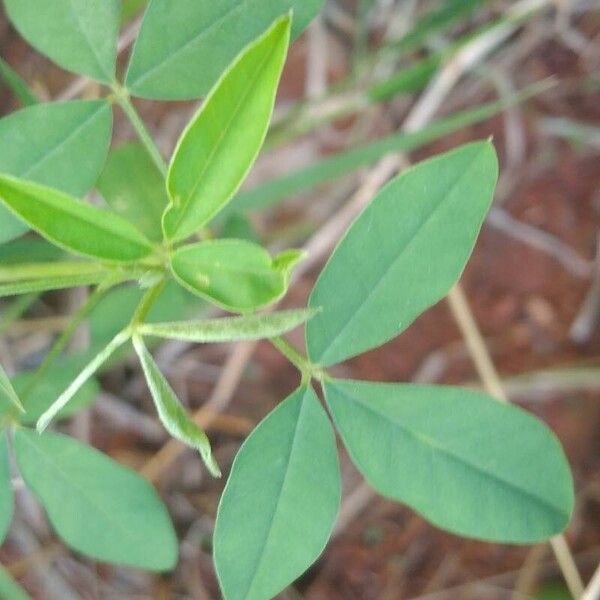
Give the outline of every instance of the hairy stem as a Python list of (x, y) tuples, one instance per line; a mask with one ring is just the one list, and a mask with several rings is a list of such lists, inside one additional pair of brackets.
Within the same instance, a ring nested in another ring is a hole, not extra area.
[(308, 383), (312, 377), (316, 372), (314, 365), (285, 339), (281, 336), (278, 336), (269, 340), (281, 353), (284, 356), (299, 370), (302, 375), (302, 383)]

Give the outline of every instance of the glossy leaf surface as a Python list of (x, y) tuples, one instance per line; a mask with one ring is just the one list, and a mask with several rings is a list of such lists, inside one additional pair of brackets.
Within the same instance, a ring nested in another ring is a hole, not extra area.
[(120, 21), (121, 2), (117, 0), (55, 0), (43, 2), (39, 0), (5, 0), (5, 7), (11, 21), (27, 41), (39, 51), (67, 70), (84, 75), (105, 83), (110, 83), (114, 80), (115, 72), (118, 30)]
[(301, 388), (292, 394), (262, 421), (242, 446), (236, 458), (219, 507), (214, 537), (214, 559), (223, 594), (226, 599), (269, 600), (300, 576), (320, 555), (330, 535), (339, 507), (341, 488), (339, 467), (334, 434), (327, 416), (311, 388)]
[(150, 254), (152, 249), (150, 243), (140, 231), (122, 217), (78, 200), (54, 189), (7, 176), (0, 176), (0, 201), (15, 214), (44, 237), (58, 246), (76, 253), (110, 261), (125, 262), (136, 261)]
[(207, 94), (224, 70), (245, 47), (259, 36), (279, 17), (293, 9), (292, 37), (296, 37), (308, 24), (321, 8), (324, 0), (221, 0), (217, 2), (198, 2), (194, 0), (152, 0), (146, 13), (131, 59), (125, 83), (133, 94), (154, 99), (193, 99)]
[(172, 270), (179, 282), (193, 292), (227, 309), (242, 312), (260, 308), (277, 300), (285, 293), (291, 269), (303, 255), (293, 251), (284, 253), (273, 259), (266, 250), (259, 246), (242, 240), (215, 240), (182, 247), (173, 254), (172, 261)]
[(372, 486), (385, 496), (407, 504), (435, 525), (462, 536), (508, 543), (532, 543), (549, 538), (566, 527), (573, 508), (573, 484), (568, 465), (559, 441), (543, 423), (519, 408), (499, 402), (481, 393), (453, 387), (372, 383), (334, 380), (325, 384), (326, 398), (335, 422), (353, 461)]
[(2, 544), (12, 521), (14, 505), (13, 490), (12, 486), (8, 450), (8, 441), (4, 431), (0, 429), (0, 545)]
[(289, 16), (280, 19), (262, 36), (245, 50), (224, 74), (183, 133), (173, 155), (167, 178), (167, 187), (171, 202), (163, 220), (164, 235), (169, 239), (178, 240), (187, 238), (208, 222), (233, 196), (243, 181), (257, 156), (264, 140), (273, 109), (277, 87), (288, 47), (290, 26)]
[(85, 555), (98, 560), (151, 570), (160, 571), (172, 569), (177, 559), (177, 543), (169, 515), (153, 487), (137, 473), (120, 465), (98, 451), (67, 436), (51, 433), (40, 435), (28, 429), (18, 429), (15, 433), (15, 448), (18, 466), (26, 483), (44, 507), (57, 534), (71, 547)]
[(276, 337), (294, 329), (314, 316), (317, 312), (313, 309), (281, 311), (263, 315), (255, 314), (238, 317), (228, 317), (210, 320), (188, 321), (166, 323), (144, 324), (137, 329), (140, 334), (169, 339), (173, 339), (203, 343), (227, 342), (245, 340), (252, 340)]
[[(0, 173), (4, 173), (53, 187), (75, 196), (82, 196), (93, 187), (106, 159), (112, 130), (112, 113), (109, 105), (104, 101), (71, 101), (73, 102), (41, 104), (17, 111), (0, 120)], [(12, 239), (27, 231), (27, 226), (8, 211), (4, 206), (0, 206), (0, 244)]]
[(111, 209), (138, 227), (150, 240), (158, 242), (162, 239), (161, 219), (167, 204), (167, 196), (164, 185), (164, 181), (146, 150), (140, 143), (128, 143), (113, 149), (110, 153), (105, 167), (96, 186)]
[(207, 436), (190, 418), (166, 379), (163, 375), (145, 346), (140, 337), (134, 337), (133, 341), (135, 349), (139, 359), (161, 421), (171, 436), (179, 440), (188, 446), (197, 450), (201, 455), (212, 476), (221, 477), (221, 471), (213, 456), (209, 440)]
[(490, 142), (476, 142), (423, 162), (410, 169), (385, 186), (354, 222), (333, 253), (318, 279), (310, 297), (309, 306), (322, 307), (322, 312), (309, 322), (307, 328), (307, 344), (310, 357), (314, 362), (329, 366), (384, 343), (408, 327), (418, 315), (441, 299), (458, 279), (471, 253), (481, 226), (491, 203), (498, 174), (497, 157)]

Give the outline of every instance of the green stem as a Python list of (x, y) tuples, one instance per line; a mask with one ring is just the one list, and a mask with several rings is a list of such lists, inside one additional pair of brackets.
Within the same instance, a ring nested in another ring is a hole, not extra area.
[(121, 87), (115, 83), (112, 87), (115, 99), (122, 109), (134, 128), (140, 140), (162, 176), (166, 178), (167, 172), (167, 165), (161, 153), (147, 129), (145, 125), (131, 101), (129, 94), (125, 88)]
[(73, 316), (61, 334), (55, 342), (27, 385), (20, 396), (21, 400), (24, 404), (30, 396), (67, 345), (72, 336), (76, 331), (84, 320), (97, 305), (101, 299), (114, 283), (111, 282), (97, 287)]
[(314, 365), (288, 342), (283, 337), (279, 336), (269, 340), (300, 372), (302, 376), (302, 383), (309, 383), (312, 377), (321, 378), (321, 373), (319, 368)]
[(163, 289), (166, 282), (164, 278), (156, 284), (149, 288), (140, 302), (135, 312), (130, 325), (135, 329), (136, 326), (142, 324), (147, 317), (152, 307)]

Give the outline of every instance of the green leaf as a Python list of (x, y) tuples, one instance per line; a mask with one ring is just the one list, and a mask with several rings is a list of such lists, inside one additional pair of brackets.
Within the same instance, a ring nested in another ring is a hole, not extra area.
[(12, 488), (7, 438), (4, 431), (0, 430), (0, 544), (2, 544), (5, 538), (11, 523), (14, 509), (14, 501)]
[(31, 598), (25, 591), (11, 576), (1, 565), (0, 567), (0, 597), (9, 600), (31, 600)]
[(136, 41), (126, 77), (126, 85), (134, 95), (156, 99), (193, 99), (206, 94), (237, 55), (271, 25), (275, 19), (293, 10), (292, 36), (296, 37), (308, 24), (321, 8), (324, 0), (221, 0), (217, 2), (199, 2), (195, 0), (153, 0), (146, 11), (140, 32)]
[(3, 399), (15, 407), (21, 412), (25, 412), (25, 411), (17, 394), (11, 383), (9, 378), (1, 364), (0, 365), (0, 403)]
[(129, 143), (118, 147), (110, 152), (106, 166), (97, 183), (97, 188), (112, 210), (134, 224), (151, 240), (157, 242), (162, 240), (161, 218), (168, 202), (163, 179), (145, 148), (140, 143)]
[[(144, 292), (138, 285), (130, 285), (111, 289), (99, 302), (90, 315), (89, 320), (90, 336), (94, 346), (104, 346), (116, 335), (130, 324), (132, 317), (143, 296)], [(183, 288), (175, 280), (169, 280), (154, 304), (147, 318), (147, 322), (160, 322), (185, 317), (193, 311), (196, 316), (202, 307), (207, 305)]]
[(309, 306), (323, 308), (322, 312), (309, 322), (307, 328), (307, 345), (310, 358), (316, 363), (329, 366), (384, 343), (408, 327), (417, 316), (441, 299), (458, 279), (471, 253), (483, 221), (491, 203), (498, 174), (497, 157), (490, 142), (475, 142), (423, 162), (408, 170), (385, 186), (354, 222), (335, 250), (319, 277), (310, 297)]
[(41, 238), (33, 238), (25, 237), (0, 245), (0, 264), (6, 267), (30, 263), (40, 263), (60, 261), (66, 257), (66, 253), (60, 249)]
[(294, 329), (314, 316), (317, 311), (313, 309), (305, 309), (301, 310), (290, 310), (261, 315), (253, 314), (240, 317), (228, 317), (210, 320), (188, 321), (166, 323), (144, 324), (139, 326), (137, 330), (139, 334), (169, 339), (173, 339), (203, 343), (227, 342), (245, 340), (253, 340), (276, 337)]
[(212, 219), (233, 196), (245, 178), (256, 158), (264, 141), (273, 109), (277, 87), (285, 59), (289, 40), (290, 17), (280, 19), (262, 36), (247, 48), (225, 72), (181, 136), (172, 158), (167, 177), (167, 187), (171, 202), (163, 218), (163, 226), (166, 239), (181, 240), (187, 238)]
[(98, 451), (69, 437), (51, 433), (40, 435), (28, 429), (18, 429), (15, 433), (15, 450), (18, 465), (26, 485), (31, 489), (46, 510), (50, 521), (57, 534), (73, 549), (97, 560), (155, 571), (171, 570), (177, 558), (177, 542), (170, 518), (155, 490), (137, 473), (120, 465)]
[(76, 199), (57, 190), (4, 175), (0, 175), (0, 200), (13, 212), (44, 237), (58, 246), (80, 254), (111, 261), (124, 262), (136, 261), (149, 255), (152, 250), (150, 243), (140, 231), (122, 217)]
[(199, 452), (211, 474), (216, 477), (221, 477), (220, 469), (212, 454), (210, 442), (206, 434), (191, 420), (179, 401), (176, 395), (156, 364), (139, 336), (133, 336), (133, 343), (138, 356), (161, 421), (171, 436)]
[(558, 440), (544, 424), (517, 407), (500, 403), (484, 394), (453, 387), (372, 383), (334, 380), (324, 384), (326, 396), (333, 418), (353, 461), (372, 486), (385, 496), (407, 504), (435, 525), (462, 536), (508, 543), (532, 543), (546, 539), (563, 530), (568, 523), (573, 507), (573, 485), (568, 464)]
[(131, 334), (129, 330), (124, 330), (116, 335), (110, 343), (104, 348), (90, 361), (73, 381), (69, 385), (66, 389), (39, 418), (37, 422), (37, 428), (40, 433), (44, 431), (50, 423), (56, 416), (70, 402), (83, 386), (98, 370), (110, 357), (113, 353), (125, 343), (130, 338)]
[(32, 92), (27, 84), (13, 68), (0, 56), (0, 77), (5, 83), (12, 93), (19, 101), (24, 106), (29, 106), (37, 104), (39, 100), (36, 95)]
[(54, 0), (50, 3), (41, 3), (37, 0), (5, 0), (5, 6), (11, 22), (30, 44), (65, 69), (91, 78), (109, 84), (114, 80), (117, 50), (117, 41), (121, 7), (120, 0)]
[[(53, 187), (75, 196), (82, 196), (93, 187), (106, 159), (112, 131), (112, 111), (107, 101), (78, 101), (37, 105), (15, 112), (0, 120), (0, 173), (4, 173)], [(8, 241), (24, 233), (28, 227), (0, 205), (0, 244)]]
[(301, 388), (292, 394), (258, 425), (242, 446), (236, 458), (219, 507), (214, 536), (214, 560), (224, 597), (228, 599), (267, 600), (275, 596), (305, 571), (320, 555), (330, 535), (339, 508), (341, 485), (335, 438), (331, 425), (313, 390), (309, 388)]
[(226, 309), (238, 312), (242, 312), (261, 308), (279, 299), (286, 291), (291, 268), (303, 256), (300, 252), (294, 254), (294, 262), (279, 266), (277, 257), (273, 260), (268, 252), (259, 246), (242, 240), (214, 240), (182, 247), (173, 254), (171, 261), (172, 270), (177, 280), (185, 287), (194, 293)]

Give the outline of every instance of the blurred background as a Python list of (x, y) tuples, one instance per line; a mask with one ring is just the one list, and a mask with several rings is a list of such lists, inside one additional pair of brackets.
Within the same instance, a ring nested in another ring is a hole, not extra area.
[[(302, 306), (327, 255), (350, 220), (385, 180), (409, 163), (471, 140), (493, 137), (501, 159), (501, 175), (495, 203), (462, 282), (508, 397), (547, 422), (561, 439), (573, 469), (577, 494), (577, 508), (566, 536), (581, 574), (587, 582), (600, 560), (600, 2), (570, 0), (327, 0), (321, 15), (291, 48), (267, 145), (233, 212), (220, 224), (224, 235), (260, 239), (274, 249), (306, 246), (311, 252), (309, 265), (285, 299), (284, 307)], [(60, 427), (148, 476), (166, 500), (181, 539), (181, 562), (175, 573), (163, 577), (96, 564), (70, 553), (51, 533), (39, 508), (23, 489), (19, 491), (17, 515), (0, 555), (1, 564), (37, 599), (120, 598), (219, 599), (211, 558), (211, 537), (222, 481), (211, 480), (198, 457), (169, 440), (155, 417), (153, 404), (135, 361), (125, 353), (86, 388), (82, 410)], [(319, 561), (281, 598), (315, 600), (571, 599), (549, 546), (510, 547), (463, 540), (435, 529), (410, 510), (374, 495), (342, 454), (344, 497), (334, 538)], [(157, 360), (188, 408), (204, 421), (226, 475), (239, 446), (261, 418), (298, 385), (298, 373), (269, 343), (206, 346), (167, 342), (156, 349)], [(436, 382), (481, 387), (456, 323), (444, 301), (423, 315), (399, 338), (338, 368), (342, 376), (371, 380)], [(102, 89), (59, 69), (29, 47), (10, 26), (0, 6), (0, 117), (12, 113), (35, 96), (41, 100), (98, 97)], [(85, 289), (0, 304), (0, 357), (18, 374), (36, 366), (85, 294)], [(41, 387), (46, 397), (65, 386), (84, 350), (112, 336), (137, 299), (121, 291), (108, 295), (79, 330), (56, 374)], [(135, 102), (166, 156), (198, 103)], [(171, 289), (158, 309), (165, 314), (200, 314), (207, 309), (197, 300)], [(125, 1), (121, 59), (124, 65), (145, 1)], [(116, 109), (115, 145), (135, 139), (132, 129)], [(430, 127), (431, 123), (458, 114), (443, 136)], [(402, 132), (422, 132), (422, 138), (408, 146)], [(300, 333), (289, 339), (301, 348)]]

